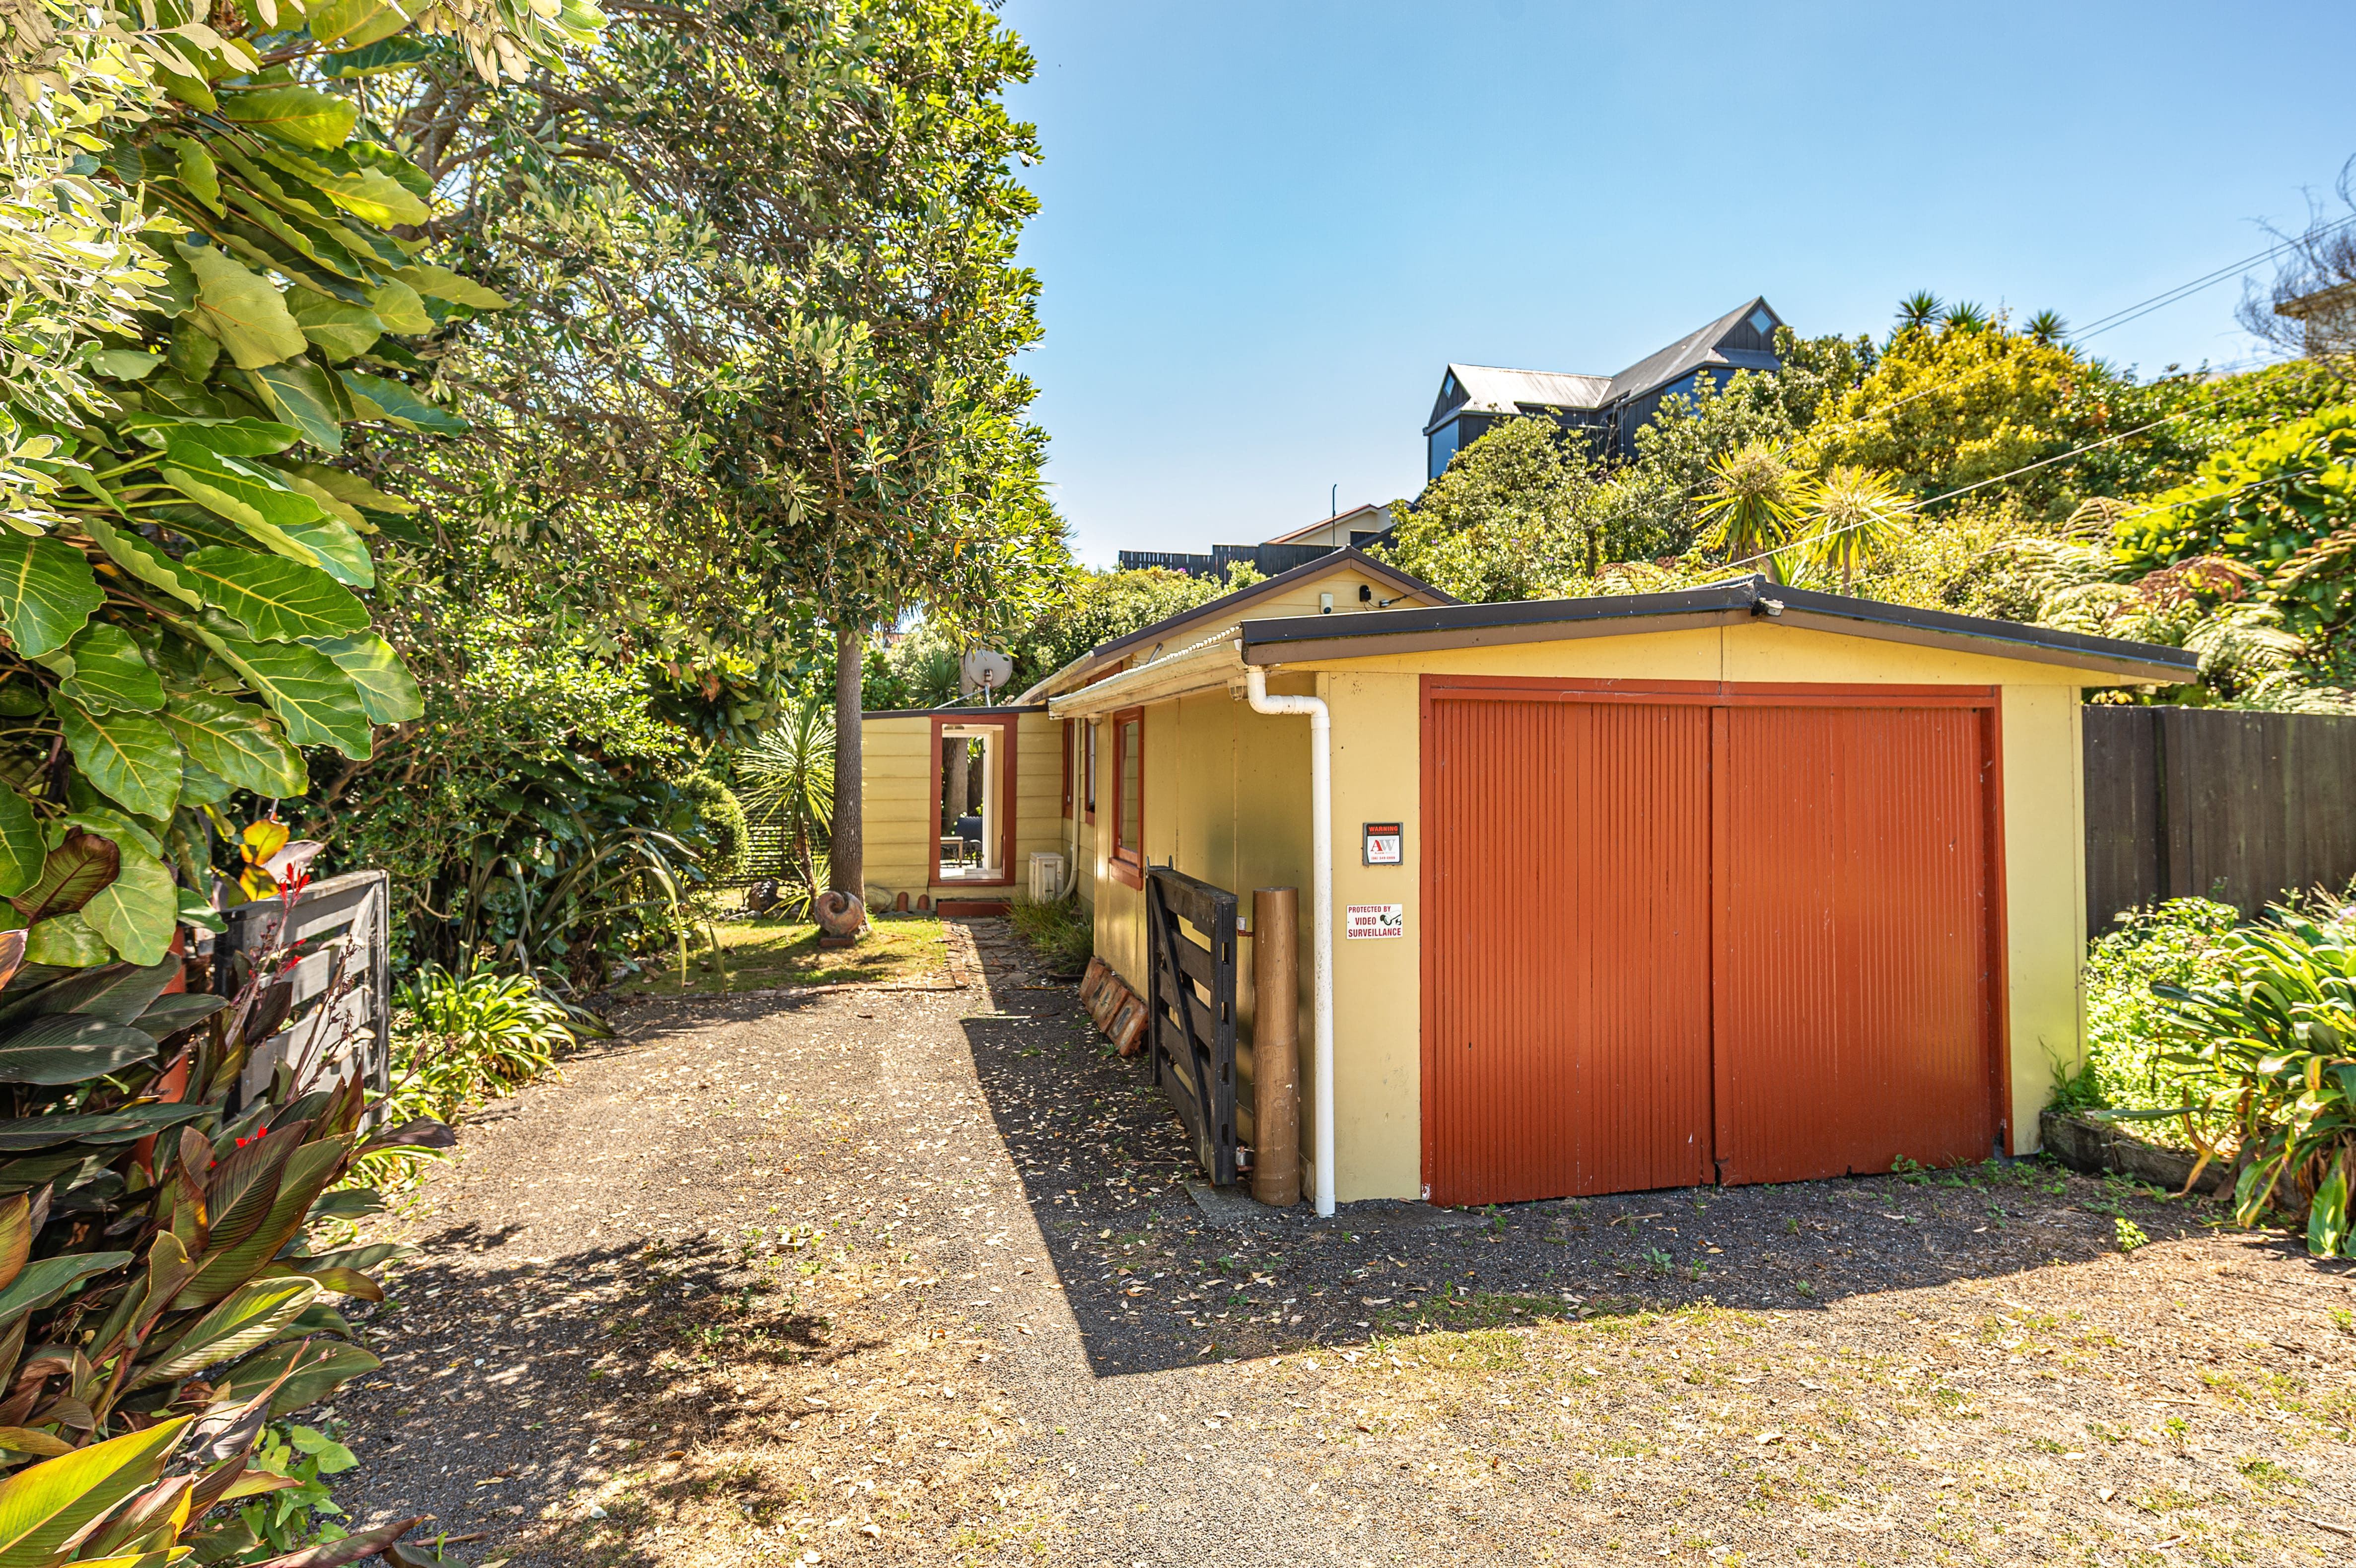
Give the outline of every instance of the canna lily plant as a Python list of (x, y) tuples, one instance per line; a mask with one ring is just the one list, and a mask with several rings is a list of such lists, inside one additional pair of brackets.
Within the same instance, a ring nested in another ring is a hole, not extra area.
[[(2241, 1168), (2235, 1186), (2236, 1221), (2254, 1225), (2270, 1209), (2305, 1217), (2308, 1248), (2319, 1257), (2356, 1255), (2351, 1249), (2350, 1188), (2356, 1179), (2356, 942), (2345, 923), (2322, 923), (2277, 909), (2267, 923), (2230, 933), (2221, 945), (2227, 974), (2213, 982), (2154, 987), (2174, 1013), (2177, 1051), (2163, 1059), (2184, 1074), (2192, 1101), (2176, 1111), (2190, 1128), (2229, 1127)], [(2222, 1139), (2197, 1132), (2202, 1165), (2227, 1153)]]
[[(66, 968), (16, 965), (0, 1007), (0, 1560), (28, 1565), (103, 1560), (131, 1568), (166, 1568), (203, 1539), (207, 1562), (252, 1559), (251, 1526), (220, 1506), (297, 1483), (247, 1466), (263, 1426), (380, 1365), (335, 1307), (337, 1298), (383, 1299), (370, 1270), (401, 1253), (392, 1244), (315, 1248), (313, 1231), (371, 1212), (377, 1194), (346, 1180), (356, 1162), (376, 1150), (446, 1143), (437, 1123), (369, 1133), (360, 1076), (319, 1072), (342, 1042), (324, 1040), (275, 1066), (255, 1093), (253, 1048), (282, 1032), (293, 988), (280, 979), (294, 953), (266, 953), (236, 998), (170, 992), (179, 962)], [(339, 1563), (392, 1548), (412, 1522), (334, 1543)], [(0, 939), (0, 954), (24, 945), (17, 932)]]

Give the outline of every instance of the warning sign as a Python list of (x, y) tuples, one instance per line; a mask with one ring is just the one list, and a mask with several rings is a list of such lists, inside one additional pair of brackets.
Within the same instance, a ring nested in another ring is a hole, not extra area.
[(1403, 863), (1403, 844), (1402, 825), (1396, 822), (1383, 823), (1367, 823), (1364, 825), (1364, 863), (1369, 865), (1395, 865)]
[(1402, 937), (1404, 933), (1404, 905), (1397, 903), (1346, 905), (1344, 936), (1349, 939)]

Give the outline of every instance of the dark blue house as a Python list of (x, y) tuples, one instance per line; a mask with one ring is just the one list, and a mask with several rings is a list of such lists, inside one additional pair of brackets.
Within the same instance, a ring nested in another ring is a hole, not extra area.
[(1455, 453), (1503, 419), (1544, 414), (1566, 429), (1586, 432), (1597, 455), (1626, 460), (1634, 455), (1634, 432), (1651, 420), (1664, 397), (1692, 392), (1704, 376), (1721, 387), (1738, 369), (1773, 370), (1781, 365), (1773, 350), (1773, 332), (1783, 322), (1761, 297), (1610, 377), (1450, 364), (1426, 429), (1429, 480), (1442, 473)]

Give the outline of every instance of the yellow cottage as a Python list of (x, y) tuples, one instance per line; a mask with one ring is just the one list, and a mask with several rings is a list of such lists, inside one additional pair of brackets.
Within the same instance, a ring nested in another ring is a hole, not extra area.
[[(1299, 887), (1305, 1182), (1320, 1202), (1396, 1197), (1458, 1204), (1887, 1170), (1900, 1158), (1940, 1166), (2032, 1150), (2056, 1063), (2080, 1061), (2084, 860), (2080, 707), (2085, 688), (2182, 682), (2194, 663), (2184, 652), (1788, 588), (1756, 576), (1672, 593), (1469, 606), (1349, 549), (1090, 653), (1001, 710), (875, 716), (866, 727), (871, 892), (958, 905), (983, 886), (1009, 897), (1033, 848), (1064, 855), (1094, 913), (1097, 951), (1141, 995), (1148, 989), (1143, 885), (1162, 867), (1229, 891)], [(940, 740), (970, 724), (991, 744), (979, 852), (939, 833)], [(1255, 998), (1248, 958), (1237, 965), (1238, 1068), (1248, 1077)]]

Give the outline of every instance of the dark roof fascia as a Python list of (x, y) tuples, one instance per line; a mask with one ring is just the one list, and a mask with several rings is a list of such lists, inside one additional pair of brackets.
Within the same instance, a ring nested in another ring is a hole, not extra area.
[(1621, 403), (1645, 395), (1716, 359), (1721, 363), (1737, 363), (1718, 347), (1722, 340), (1752, 313), (1764, 308), (1771, 316), (1775, 314), (1762, 295), (1622, 369), (1612, 379), (1606, 400)]
[(1700, 372), (1722, 368), (1733, 371), (1772, 372), (1781, 368), (1781, 361), (1769, 352), (1748, 350), (1729, 351), (1712, 348), (1706, 357), (1690, 364), (1680, 367), (1649, 385), (1614, 395), (1613, 404), (1623, 404), (1639, 400), (1676, 381)]
[[(1441, 647), (1617, 635), (1725, 624), (1767, 613), (1770, 602), (1781, 606), (1776, 617), (1785, 624), (1982, 652), (1997, 644), (2000, 656), (2067, 666), (2130, 667), (2135, 677), (2154, 684), (2180, 684), (2197, 673), (2198, 656), (2182, 650), (1783, 586), (1754, 576), (1688, 590), (1646, 594), (1392, 611), (1376, 617), (1294, 617), (1243, 623), (1244, 661), (1259, 665), (1357, 656), (1406, 645)], [(1379, 649), (1367, 645), (1376, 636), (1387, 645)]]
[(861, 713), (862, 720), (920, 717), (960, 718), (1012, 714), (1046, 713), (1049, 707), (1044, 703), (1031, 704), (1002, 704), (992, 707), (969, 705), (906, 709), (865, 710)]
[[(1355, 547), (1343, 547), (1296, 567), (1095, 647), (1074, 666), (1081, 669), (1094, 667), (1130, 648), (1157, 640), (1166, 640), (1171, 632), (1195, 623), (1217, 620), (1231, 612), (1239, 602), (1336, 570), (1353, 567), (1407, 592), (1435, 598), (1451, 606), (1461, 603), (1436, 586), (1372, 558)], [(1331, 622), (1333, 617), (1321, 616), (1313, 618)]]

